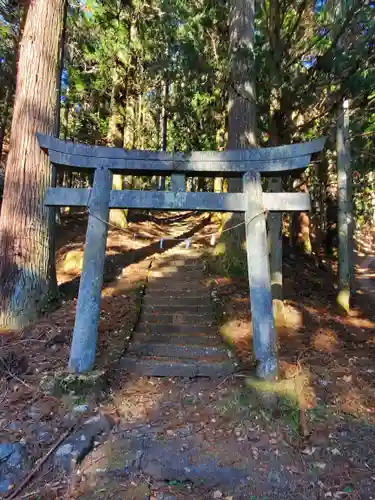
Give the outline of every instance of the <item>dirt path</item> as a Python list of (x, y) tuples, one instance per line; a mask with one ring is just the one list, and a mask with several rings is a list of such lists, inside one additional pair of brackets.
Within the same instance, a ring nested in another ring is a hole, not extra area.
[[(264, 402), (263, 393), (247, 383), (247, 373), (243, 372), (220, 380), (192, 378), (161, 378), (132, 375), (121, 378), (115, 387), (111, 410), (118, 416), (117, 426), (109, 440), (87, 457), (80, 469), (75, 498), (164, 500), (225, 498), (234, 500), (287, 499), (358, 499), (371, 500), (375, 483), (375, 459), (373, 454), (375, 405), (373, 371), (375, 324), (365, 309), (357, 309), (352, 318), (343, 319), (334, 308), (336, 291), (333, 286), (332, 276), (308, 262), (286, 260), (286, 315), (284, 323), (279, 324), (280, 358), (283, 379), (277, 387), (277, 405), (268, 407)], [(209, 276), (214, 285), (213, 294), (222, 313), (221, 330), (243, 361), (251, 360), (251, 333), (249, 317), (248, 287), (245, 279), (233, 280), (219, 276)], [(147, 296), (146, 303), (155, 299)]]
[[(223, 498), (235, 500), (286, 499), (372, 499), (375, 483), (375, 460), (373, 450), (375, 439), (375, 319), (372, 305), (365, 294), (359, 295), (352, 316), (344, 319), (335, 309), (334, 276), (303, 258), (285, 258), (285, 319), (278, 327), (282, 380), (278, 386), (277, 406), (265, 404), (262, 391), (249, 384), (249, 372), (244, 371), (218, 379), (199, 377), (150, 377), (128, 372), (112, 362), (120, 357), (125, 340), (135, 323), (140, 290), (149, 278), (150, 286), (143, 299), (145, 313), (138, 324), (132, 349), (143, 356), (170, 348), (180, 350), (181, 344), (169, 342), (170, 336), (154, 332), (141, 338), (157, 308), (174, 317), (181, 300), (175, 293), (163, 295), (162, 279), (168, 281), (168, 289), (174, 283), (186, 281), (186, 273), (193, 272), (205, 292), (190, 298), (189, 306), (184, 288), (184, 307), (198, 308), (208, 322), (212, 321), (209, 297), (214, 297), (221, 331), (243, 362), (252, 365), (248, 284), (245, 278), (232, 279), (208, 273), (209, 266), (195, 267), (198, 255), (209, 250), (209, 235), (216, 227), (195, 214), (181, 214), (166, 222), (164, 213), (136, 221), (124, 232), (109, 231), (106, 271), (100, 326), (97, 365), (100, 370), (112, 366), (111, 387), (106, 399), (88, 401), (89, 411), (107, 414), (115, 424), (106, 439), (94, 441), (94, 448), (75, 469), (72, 476), (59, 477), (49, 461), (29, 485), (30, 499), (60, 499), (193, 500)], [(62, 306), (25, 331), (2, 337), (2, 356), (9, 353), (9, 369), (21, 382), (6, 373), (2, 373), (1, 439), (27, 448), (31, 465), (48, 451), (69, 425), (70, 400), (53, 398), (42, 392), (40, 381), (66, 365), (75, 309), (75, 297), (79, 266), (65, 266), (72, 251), (77, 259), (82, 253), (83, 230), (80, 226), (59, 250), (59, 277), (67, 292)], [(160, 249), (160, 239), (182, 233), (184, 238), (191, 238), (191, 230), (197, 236), (188, 251), (170, 240)], [(198, 338), (209, 348), (222, 347), (217, 338), (194, 336), (191, 331), (184, 338), (184, 346), (191, 340), (196, 350), (201, 348)], [(193, 270), (185, 264), (191, 255)], [(26, 368), (21, 364), (27, 351)], [(154, 329), (160, 322), (151, 320)]]

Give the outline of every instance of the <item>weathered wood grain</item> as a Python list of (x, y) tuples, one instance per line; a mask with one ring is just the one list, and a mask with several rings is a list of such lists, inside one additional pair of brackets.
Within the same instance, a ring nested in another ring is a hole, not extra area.
[(271, 282), (269, 264), (269, 255), (265, 215), (262, 212), (263, 206), (260, 174), (252, 172), (244, 175), (244, 194), (247, 204), (245, 215), (245, 220), (250, 221), (246, 225), (246, 244), (249, 280), (253, 335), (253, 344), (257, 365), (256, 370), (257, 376), (263, 379), (275, 379), (278, 373), (276, 335), (274, 323), (272, 304)]
[(107, 168), (99, 167), (95, 172), (93, 187), (89, 202), (90, 215), (89, 216), (83, 262), (83, 268), (80, 282), (75, 323), (69, 361), (69, 369), (73, 372), (81, 373), (91, 370), (95, 361), (96, 343), (100, 310), (101, 288), (102, 286), (107, 234), (107, 224), (109, 213), (109, 202), (112, 183), (112, 174)]

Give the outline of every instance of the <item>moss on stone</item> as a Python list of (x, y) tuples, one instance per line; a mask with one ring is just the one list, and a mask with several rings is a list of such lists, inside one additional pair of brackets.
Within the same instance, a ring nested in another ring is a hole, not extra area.
[(52, 376), (48, 376), (43, 378), (40, 385), (42, 390), (55, 396), (60, 396), (68, 394), (81, 398), (86, 396), (97, 395), (107, 392), (108, 386), (107, 372), (98, 370), (81, 374), (77, 374), (66, 372), (57, 372)]

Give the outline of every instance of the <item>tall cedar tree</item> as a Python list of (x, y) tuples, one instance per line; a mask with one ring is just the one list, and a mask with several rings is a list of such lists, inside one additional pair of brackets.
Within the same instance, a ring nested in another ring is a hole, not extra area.
[(36, 137), (38, 131), (47, 134), (54, 134), (54, 124), (56, 96), (56, 73), (64, 0), (31, 0), (27, 6), (18, 62), (16, 92), (10, 139), (10, 151), (7, 159), (4, 194), (0, 224), (0, 326), (11, 328), (20, 328), (37, 317), (54, 291), (56, 280), (54, 264), (54, 257), (51, 253), (50, 211), (43, 204), (45, 190), (51, 183), (52, 171), (46, 155), (39, 147)]
[[(228, 120), (228, 149), (235, 149), (255, 147), (257, 143), (256, 134), (256, 97), (254, 63), (254, 34), (255, 0), (231, 0), (229, 7), (229, 24), (230, 82)], [(245, 273), (246, 257), (244, 250), (245, 231), (243, 226), (237, 225), (244, 221), (243, 215), (233, 213), (227, 223), (225, 228), (239, 226), (223, 234), (222, 241), (224, 245), (223, 251), (218, 247), (219, 253), (223, 252), (224, 265), (231, 273)], [(234, 192), (242, 191), (242, 179), (229, 179), (229, 191)]]

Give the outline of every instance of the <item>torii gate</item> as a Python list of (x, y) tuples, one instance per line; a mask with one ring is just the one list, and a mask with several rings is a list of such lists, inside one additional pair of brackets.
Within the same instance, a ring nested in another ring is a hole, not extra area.
[[(308, 167), (312, 154), (322, 151), (326, 139), (322, 138), (305, 143), (269, 148), (230, 150), (219, 152), (168, 153), (155, 151), (129, 150), (64, 142), (50, 136), (37, 134), (40, 146), (47, 153), (52, 164), (66, 168), (95, 170), (92, 189), (48, 187), (45, 198), (45, 206), (89, 206), (89, 216), (73, 337), (70, 354), (69, 369), (77, 373), (92, 370), (95, 358), (108, 224), (109, 210), (113, 208), (167, 210), (180, 211), (191, 210), (215, 212), (245, 212), (246, 241), (253, 333), (253, 344), (257, 367), (257, 375), (262, 378), (274, 379), (277, 375), (277, 345), (273, 314), (266, 223), (266, 211), (308, 211), (310, 207), (309, 193), (263, 193), (261, 185), (261, 175), (283, 175)], [(171, 175), (171, 191), (112, 190), (112, 173), (122, 173), (128, 175)], [(243, 177), (243, 193), (185, 192), (185, 174), (208, 177)]]

